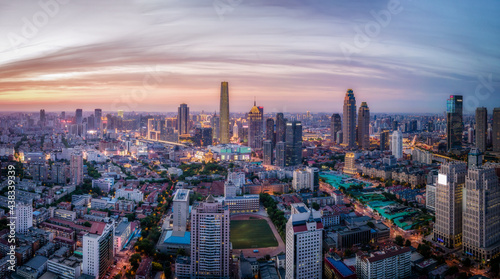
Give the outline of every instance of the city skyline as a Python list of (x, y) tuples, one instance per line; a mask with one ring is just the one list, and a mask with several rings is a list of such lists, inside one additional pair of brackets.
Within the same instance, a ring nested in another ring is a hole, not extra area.
[[(71, 110), (78, 107), (88, 111), (97, 107), (107, 111), (175, 111), (179, 104), (188, 103), (193, 111), (213, 111), (218, 109), (219, 83), (224, 80), (231, 83), (231, 111), (247, 111), (255, 96), (268, 112), (341, 112), (341, 99), (347, 88), (353, 88), (359, 100), (369, 103), (372, 113), (391, 112), (442, 113), (442, 103), (450, 95), (464, 95), (464, 113), (473, 113), (475, 107), (486, 106), (490, 112), (495, 104), (500, 102), (500, 95), (496, 94), (499, 56), (493, 46), (499, 43), (496, 35), (500, 21), (497, 17), (499, 7), (492, 2), (479, 5), (460, 3), (436, 8), (433, 4), (411, 1), (366, 3), (288, 2), (234, 2), (232, 7), (222, 10), (212, 3), (168, 1), (151, 3), (127, 2), (118, 7), (112, 3), (99, 3), (100, 10), (77, 3), (58, 4), (50, 9), (38, 5), (4, 4), (0, 27), (5, 35), (0, 44), (0, 76), (0, 111), (36, 111), (43, 108), (49, 111)], [(27, 31), (36, 13), (47, 13), (47, 22)], [(363, 44), (355, 44), (362, 34), (369, 39)], [(367, 37), (366, 31), (371, 29), (375, 33)], [(74, 31), (84, 35), (76, 37)]]

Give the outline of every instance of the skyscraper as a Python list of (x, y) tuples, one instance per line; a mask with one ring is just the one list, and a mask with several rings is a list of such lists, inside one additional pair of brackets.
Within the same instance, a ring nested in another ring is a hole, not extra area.
[(285, 158), (286, 166), (293, 166), (298, 165), (302, 163), (302, 123), (299, 121), (286, 122), (286, 153)]
[(103, 278), (109, 267), (113, 264), (114, 258), (114, 225), (100, 222), (94, 222), (88, 233), (83, 236), (83, 254), (82, 273), (95, 277), (94, 279)]
[(250, 111), (248, 115), (248, 121), (249, 125), (248, 129), (248, 146), (253, 149), (262, 149), (262, 139), (263, 135), (262, 131), (263, 125), (263, 116), (260, 109), (256, 105), (254, 101), (254, 105)]
[(45, 111), (46, 110), (42, 109), (40, 111), (40, 123), (43, 127), (46, 122), (46, 116)]
[(20, 234), (24, 234), (28, 232), (28, 229), (32, 227), (33, 225), (33, 208), (32, 204), (29, 203), (17, 202), (15, 206), (15, 216), (16, 220), (15, 225), (15, 232)]
[(321, 214), (315, 210), (311, 210), (302, 203), (297, 204), (292, 204), (292, 213), (286, 225), (286, 278), (305, 279), (318, 279), (322, 278), (322, 252), (323, 230), (323, 225), (321, 221)]
[(464, 193), (465, 205), (463, 215), (463, 248), (465, 253), (481, 260), (489, 260), (500, 254), (500, 190), (499, 179), (493, 167), (472, 167), (468, 172), (465, 182), (465, 189)]
[(486, 151), (487, 143), (487, 130), (488, 126), (487, 121), (487, 108), (485, 107), (480, 107), (476, 109), (476, 113), (475, 117), (476, 121), (476, 147), (480, 152), (484, 152)]
[(276, 144), (276, 155), (275, 164), (276, 166), (281, 168), (285, 167), (286, 163), (286, 146), (285, 142), (281, 141)]
[(275, 139), (274, 132), (274, 119), (272, 118), (268, 118), (266, 121), (266, 135), (265, 139), (268, 140), (272, 141), (274, 145), (274, 137)]
[(359, 109), (358, 118), (358, 146), (363, 149), (365, 150), (369, 149), (370, 145), (369, 131), (370, 119), (370, 112), (366, 102), (362, 102), (362, 103)]
[(101, 130), (102, 120), (102, 109), (95, 109), (95, 113), (94, 114), (95, 118), (95, 122), (94, 125), (95, 129), (100, 130)]
[(178, 109), (177, 124), (180, 136), (181, 135), (190, 133), (189, 132), (189, 108), (186, 103), (182, 103)]
[(266, 165), (272, 165), (273, 163), (273, 144), (271, 140), (265, 140), (263, 143), (263, 164)]
[(436, 185), (435, 210), (434, 241), (440, 242), (445, 246), (451, 248), (459, 247), (462, 243), (462, 206), (463, 190), (465, 182), (466, 170), (466, 164), (461, 162), (453, 162), (441, 165), (438, 175), (438, 179)]
[(342, 124), (343, 132), (343, 145), (348, 148), (354, 148), (356, 143), (356, 102), (353, 91), (352, 89), (348, 89), (345, 96), (343, 110), (343, 126)]
[(211, 119), (211, 123), (213, 139), (215, 142), (219, 141), (220, 129), (220, 117), (216, 115), (216, 113), (215, 112)]
[(468, 156), (468, 168), (471, 169), (475, 167), (481, 167), (482, 165), (483, 156), (479, 149), (475, 148), (472, 148), (469, 153)]
[(338, 145), (339, 143), (337, 140), (337, 134), (342, 128), (341, 118), (339, 114), (338, 113), (334, 113), (331, 117), (330, 130), (332, 141), (335, 141)]
[(78, 124), (82, 124), (83, 120), (83, 113), (82, 109), (76, 109), (75, 120), (77, 125)]
[(196, 278), (229, 278), (230, 272), (231, 249), (230, 238), (230, 212), (228, 206), (217, 202), (210, 194), (206, 200), (193, 208), (191, 214), (191, 263), (190, 274)]
[(462, 144), (463, 122), (463, 96), (459, 95), (451, 95), (447, 102), (447, 145), (448, 151), (457, 150), (462, 149)]
[(493, 151), (498, 152), (500, 152), (500, 108), (494, 108), (493, 115), (492, 135), (492, 139)]
[(284, 117), (283, 113), (277, 113), (276, 118), (276, 143), (280, 142), (281, 141), (285, 142), (286, 138), (286, 121), (284, 118)]
[(185, 232), (187, 228), (187, 222), (189, 211), (189, 202), (190, 190), (182, 189), (178, 189), (173, 199), (173, 204), (172, 208), (173, 212), (173, 231), (176, 232), (178, 231)]
[(229, 97), (228, 82), (222, 82), (221, 85), (220, 108), (220, 123), (219, 127), (220, 131), (220, 143), (224, 144), (229, 143), (230, 136), (229, 135)]
[(79, 152), (71, 154), (70, 167), (71, 183), (76, 185), (78, 186), (82, 184), (83, 184), (83, 154)]
[(391, 141), (392, 147), (392, 155), (394, 155), (396, 159), (400, 159), (403, 158), (403, 136), (401, 132), (402, 131), (397, 130), (393, 132)]
[(389, 150), (389, 131), (387, 130), (385, 130), (380, 133), (380, 150), (383, 151)]

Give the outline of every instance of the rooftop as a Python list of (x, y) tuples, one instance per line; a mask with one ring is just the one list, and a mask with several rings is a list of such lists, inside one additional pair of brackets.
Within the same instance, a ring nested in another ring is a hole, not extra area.
[(345, 277), (354, 275), (354, 273), (344, 262), (335, 260), (335, 259), (328, 257), (326, 259), (329, 264), (335, 269), (343, 276)]
[(165, 236), (164, 243), (171, 244), (180, 244), (189, 245), (191, 242), (191, 233), (189, 232), (179, 232), (167, 231), (166, 235)]

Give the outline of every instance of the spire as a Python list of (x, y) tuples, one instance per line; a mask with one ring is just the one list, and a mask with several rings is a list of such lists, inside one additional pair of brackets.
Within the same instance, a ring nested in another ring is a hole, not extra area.
[(254, 95), (254, 106), (256, 106), (256, 97)]

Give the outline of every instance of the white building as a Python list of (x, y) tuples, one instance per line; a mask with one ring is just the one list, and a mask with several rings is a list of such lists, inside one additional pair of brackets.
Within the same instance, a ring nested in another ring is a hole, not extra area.
[(131, 230), (132, 228), (131, 223), (126, 219), (128, 218), (123, 218), (123, 220), (119, 223), (115, 229), (114, 237), (114, 241), (115, 253), (116, 253), (123, 249), (124, 246), (127, 242), (132, 232)]
[(293, 179), (292, 186), (295, 191), (306, 190), (314, 191), (314, 174), (313, 174), (309, 171), (301, 169), (298, 169), (293, 172)]
[(393, 132), (391, 141), (392, 149), (392, 155), (395, 156), (396, 159), (400, 159), (403, 158), (403, 136), (401, 132), (402, 131), (397, 130)]
[(94, 279), (103, 278), (107, 270), (112, 264), (114, 260), (114, 228), (113, 224), (99, 223), (95, 223), (91, 226), (90, 232), (83, 236), (83, 256), (82, 273), (95, 277)]
[(245, 185), (245, 173), (243, 172), (229, 172), (228, 175), (227, 181), (231, 181), (235, 185), (240, 188)]
[(108, 205), (108, 201), (104, 200), (105, 199), (100, 199), (92, 198), (91, 201), (91, 208), (96, 209), (106, 209)]
[(303, 278), (322, 279), (322, 243), (323, 225), (321, 222), (320, 213), (316, 211), (308, 209), (302, 202), (298, 204), (292, 204), (292, 214), (289, 219), (286, 226), (286, 278), (290, 278), (301, 279)]
[(137, 189), (125, 188), (119, 188), (121, 189), (117, 189), (115, 195), (116, 198), (123, 198), (127, 200), (131, 200), (136, 202), (140, 202), (143, 201), (144, 197), (144, 193)]
[(185, 232), (187, 229), (187, 222), (189, 211), (189, 204), (190, 190), (182, 189), (178, 189), (173, 199), (173, 231), (180, 231)]
[(387, 247), (379, 251), (371, 253), (360, 253), (356, 254), (356, 273), (359, 279), (399, 279), (408, 278), (411, 274), (411, 249), (407, 247), (392, 246), (394, 247)]
[(226, 181), (224, 185), (224, 197), (227, 198), (232, 198), (237, 196), (239, 188), (231, 181)]
[(113, 177), (103, 177), (92, 181), (92, 187), (96, 187), (101, 189), (103, 192), (107, 193), (110, 191), (114, 184), (115, 180)]
[(16, 233), (23, 234), (27, 233), (28, 229), (32, 227), (33, 225), (33, 208), (31, 204), (28, 204), (17, 202), (15, 208), (15, 218), (16, 216), (15, 224), (15, 229)]
[(76, 218), (77, 217), (76, 212), (62, 209), (56, 209), (54, 212), (54, 217), (60, 219), (70, 221), (74, 221)]
[(79, 152), (78, 152), (71, 155), (70, 163), (70, 167), (71, 183), (76, 185), (80, 185), (83, 184), (83, 154)]

